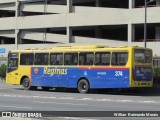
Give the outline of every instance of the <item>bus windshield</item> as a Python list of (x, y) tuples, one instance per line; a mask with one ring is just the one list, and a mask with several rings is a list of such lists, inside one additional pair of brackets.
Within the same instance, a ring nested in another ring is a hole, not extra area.
[(146, 50), (142, 49), (135, 49), (134, 56), (134, 61), (138, 63), (152, 63), (152, 56), (151, 58), (152, 54), (152, 52), (153, 51), (149, 50), (144, 49)]
[(9, 53), (8, 58), (8, 72), (10, 72), (16, 70), (18, 67), (18, 54), (16, 53)]

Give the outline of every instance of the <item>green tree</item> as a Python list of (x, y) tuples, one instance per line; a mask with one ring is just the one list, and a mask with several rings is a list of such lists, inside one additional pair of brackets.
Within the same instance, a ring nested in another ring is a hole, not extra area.
[(4, 64), (0, 66), (0, 77), (5, 77), (6, 75), (7, 66)]
[(160, 67), (156, 67), (158, 66), (154, 67), (153, 72), (153, 77), (154, 83), (160, 83)]

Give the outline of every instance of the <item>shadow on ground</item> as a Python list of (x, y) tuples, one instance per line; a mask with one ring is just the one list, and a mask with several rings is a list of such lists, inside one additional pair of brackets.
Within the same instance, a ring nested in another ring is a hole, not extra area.
[[(106, 94), (115, 95), (119, 95), (134, 96), (155, 96), (159, 97), (160, 95), (160, 84), (155, 84), (152, 88), (148, 88), (134, 89), (91, 89), (89, 93), (86, 94), (101, 94), (106, 95), (104, 94), (108, 95)], [(65, 93), (75, 93), (80, 94), (77, 89), (60, 88), (51, 88), (47, 90), (47, 89), (44, 90), (40, 87), (36, 88), (38, 89), (31, 90), (29, 91), (34, 91), (49, 92)], [(7, 85), (5, 82), (5, 80), (0, 80), (0, 86), (4, 88), (5, 89), (12, 89), (17, 90), (19, 91), (24, 90), (21, 86), (17, 85)]]
[[(108, 95), (106, 94), (115, 95), (119, 95), (134, 96), (155, 96), (159, 97), (160, 95), (160, 87), (156, 86), (158, 87), (155, 87), (147, 89), (94, 89), (90, 90), (90, 92), (86, 94), (101, 94), (106, 95), (104, 94)], [(65, 93), (74, 93), (81, 94), (79, 93), (78, 93), (77, 89), (60, 88), (52, 88), (48, 90), (44, 90), (40, 88), (42, 87), (38, 87), (38, 89), (32, 90), (29, 91), (34, 91), (49, 92)], [(15, 88), (17, 87), (13, 88), (13, 89), (21, 91), (19, 90), (25, 90), (22, 88)]]

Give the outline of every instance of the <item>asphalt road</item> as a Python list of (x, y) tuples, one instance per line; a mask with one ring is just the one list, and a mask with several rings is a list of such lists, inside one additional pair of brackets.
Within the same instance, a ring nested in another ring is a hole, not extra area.
[[(116, 92), (95, 92), (95, 91), (88, 94), (82, 94), (72, 91), (74, 92), (68, 91), (57, 91), (53, 90), (47, 91), (42, 91), (41, 89), (32, 91), (30, 90), (24, 90), (19, 86), (10, 85), (6, 85), (5, 82), (0, 80), (0, 112), (9, 111), (72, 111), (69, 113), (77, 114), (73, 112), (75, 111), (115, 111), (115, 113), (119, 113), (121, 112), (122, 114), (127, 111), (160, 111), (160, 94), (158, 93), (146, 93)], [(97, 113), (90, 113), (88, 112), (88, 114), (92, 114), (89, 118), (84, 118), (89, 120), (94, 119), (107, 119), (105, 118), (100, 118), (100, 116), (96, 117), (92, 117), (93, 114), (95, 115)], [(66, 116), (68, 117), (63, 116), (57, 119), (75, 119), (73, 118), (80, 119), (85, 119), (83, 118), (77, 118), (76, 116), (70, 117)], [(141, 118), (137, 117), (135, 118), (131, 117), (128, 119), (142, 119), (142, 116)], [(151, 117), (146, 117), (143, 119), (150, 119), (148, 120), (154, 119)], [(119, 118), (113, 117), (111, 117), (112, 120), (117, 119), (119, 120)], [(154, 117), (155, 120), (156, 119), (160, 119), (160, 114), (159, 117)], [(124, 120), (123, 116), (119, 117)], [(53, 120), (53, 116), (49, 118)]]

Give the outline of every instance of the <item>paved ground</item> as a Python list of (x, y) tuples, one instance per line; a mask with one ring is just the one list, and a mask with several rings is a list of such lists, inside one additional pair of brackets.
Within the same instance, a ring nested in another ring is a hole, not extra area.
[[(148, 93), (148, 92), (143, 93), (133, 92), (100, 92), (95, 92), (95, 91), (88, 94), (80, 94), (76, 92), (57, 91), (53, 90), (47, 91), (42, 91), (41, 89), (33, 91), (28, 91), (24, 90), (19, 86), (9, 85), (5, 84), (5, 81), (0, 80), (0, 111), (33, 111), (87, 111), (160, 111), (160, 95), (158, 91), (154, 92), (153, 91)], [(113, 117), (109, 118), (89, 117), (90, 118), (85, 117), (85, 118), (81, 117), (77, 118), (77, 117), (51, 117), (47, 118), (41, 118), (39, 119), (50, 120), (54, 119), (57, 120), (62, 120), (66, 119), (73, 120), (71, 119), (81, 120), (85, 120), (83, 119), (90, 120), (106, 119), (117, 120), (121, 119), (123, 120), (127, 119), (132, 120), (136, 120), (143, 119), (147, 120), (160, 119), (158, 118), (153, 117), (141, 118), (137, 117), (135, 118), (117, 117), (119, 118)], [(13, 119), (19, 120), (23, 119), (21, 118), (15, 118)], [(30, 117), (28, 120), (32, 120)], [(9, 119), (5, 118), (5, 120)]]

